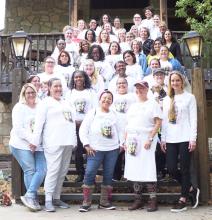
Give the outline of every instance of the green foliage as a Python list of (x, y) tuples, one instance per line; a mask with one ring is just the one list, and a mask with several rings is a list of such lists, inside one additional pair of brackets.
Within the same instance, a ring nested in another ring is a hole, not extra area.
[(190, 25), (191, 29), (196, 31), (203, 36), (205, 40), (211, 42), (212, 38), (212, 0), (178, 0), (176, 3), (176, 16), (186, 19), (186, 23)]

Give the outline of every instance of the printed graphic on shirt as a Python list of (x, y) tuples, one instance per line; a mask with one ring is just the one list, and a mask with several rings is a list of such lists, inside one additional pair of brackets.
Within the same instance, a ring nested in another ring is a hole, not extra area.
[(75, 107), (77, 113), (84, 114), (86, 113), (86, 100), (84, 99), (76, 99), (74, 103)]
[(110, 139), (112, 138), (112, 125), (110, 121), (104, 121), (101, 125), (101, 132), (102, 136), (107, 138)]
[(136, 138), (134, 137), (129, 137), (127, 140), (126, 145), (127, 149), (127, 153), (133, 156), (136, 156), (138, 143)]
[(32, 133), (34, 130), (35, 121), (36, 120), (32, 119), (30, 121), (30, 129)]
[(174, 119), (170, 119), (169, 122), (169, 123), (174, 124), (176, 124), (179, 120), (179, 113), (178, 108), (175, 101), (174, 102), (174, 111), (175, 117), (172, 118)]
[(115, 107), (116, 111), (122, 113), (126, 113), (127, 109), (127, 101), (125, 100), (119, 100), (117, 101), (116, 101), (114, 105), (115, 105)]
[(68, 121), (71, 122), (73, 122), (72, 115), (70, 111), (63, 111), (64, 118)]

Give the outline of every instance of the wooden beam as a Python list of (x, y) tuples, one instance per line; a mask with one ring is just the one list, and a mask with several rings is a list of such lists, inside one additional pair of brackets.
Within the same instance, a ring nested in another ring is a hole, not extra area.
[[(24, 194), (24, 184), (21, 167), (20, 167), (18, 163), (14, 157), (12, 157), (12, 194), (16, 202), (19, 202), (20, 200), (20, 196)], [(13, 70), (12, 77), (12, 105), (14, 108), (14, 105), (18, 102), (19, 96), (23, 83), (23, 77), (24, 79), (23, 72), (23, 68), (19, 67)]]
[(160, 17), (161, 21), (165, 21), (168, 27), (168, 21), (167, 6), (167, 0), (160, 0)]
[(69, 9), (69, 13), (70, 13), (69, 17), (70, 19), (69, 23), (71, 26), (75, 26), (77, 25), (78, 15), (78, 0), (69, 0), (69, 5), (70, 3)]
[(208, 141), (207, 126), (206, 99), (205, 88), (204, 77), (202, 69), (198, 67), (194, 67), (192, 71), (192, 93), (195, 95), (197, 103), (198, 124), (197, 139), (197, 148), (195, 152), (196, 155), (193, 157), (197, 160), (197, 166), (195, 167), (199, 168), (198, 172), (198, 177), (200, 188), (200, 196), (201, 200), (203, 203), (207, 203), (209, 199), (210, 195), (210, 188), (209, 167), (209, 154)]

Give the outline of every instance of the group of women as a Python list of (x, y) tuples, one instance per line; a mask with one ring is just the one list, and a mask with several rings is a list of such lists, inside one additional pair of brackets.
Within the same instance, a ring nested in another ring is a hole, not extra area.
[[(22, 202), (32, 211), (41, 210), (37, 195), (40, 185), (44, 180), (45, 200), (45, 210), (49, 212), (55, 212), (57, 207), (69, 209), (69, 205), (60, 199), (62, 185), (68, 170), (73, 150), (75, 150), (76, 169), (78, 174), (77, 182), (83, 181), (83, 202), (79, 212), (87, 212), (91, 207), (95, 179), (99, 166), (103, 165), (103, 178), (100, 197), (99, 208), (111, 210), (115, 209), (111, 202), (112, 194), (112, 178), (120, 179), (122, 175), (120, 168), (123, 155), (125, 156), (124, 178), (133, 182), (135, 200), (128, 210), (135, 210), (143, 207), (142, 193), (145, 186), (150, 195), (146, 211), (152, 212), (157, 210), (157, 176), (155, 160), (156, 147), (159, 143), (166, 156), (166, 164), (169, 173), (180, 182), (182, 189), (181, 196), (171, 211), (176, 212), (187, 210), (187, 198), (191, 199), (192, 207), (196, 208), (198, 204), (199, 189), (193, 187), (190, 181), (190, 174), (189, 170), (191, 154), (196, 148), (197, 124), (196, 101), (193, 95), (185, 91), (185, 77), (182, 71), (182, 62), (179, 48), (168, 29), (163, 33), (162, 38), (150, 39), (150, 29), (155, 31), (153, 35), (158, 35), (155, 28), (156, 22), (159, 31), (158, 15), (153, 17), (152, 9), (148, 8), (144, 11), (146, 18), (141, 23), (139, 13), (134, 16), (134, 22), (133, 33), (129, 32), (130, 40), (126, 41), (127, 35), (120, 26), (120, 19), (114, 20), (114, 27), (110, 24), (108, 15), (103, 15), (101, 25), (97, 27), (93, 18), (90, 22), (90, 30), (85, 30), (83, 19), (78, 22), (78, 30), (68, 26), (64, 27), (64, 33), (65, 41), (59, 41), (52, 56), (46, 57), (44, 64), (44, 72), (36, 75), (31, 75), (21, 92), (19, 101), (13, 109), (12, 115), (13, 127), (11, 132), (10, 145), (12, 153), (19, 163), (24, 173), (24, 181), (27, 193), (21, 197)], [(117, 89), (113, 91), (107, 90), (113, 80)], [(129, 83), (128, 78), (133, 79), (132, 89), (128, 91)], [(85, 169), (83, 154), (87, 154), (87, 162)], [(180, 173), (177, 168), (178, 158), (180, 162)], [(136, 29), (142, 33), (135, 37)], [(161, 142), (158, 138), (159, 130), (161, 130)], [(169, 48), (174, 48), (170, 53)], [(101, 39), (97, 43), (95, 39)]]

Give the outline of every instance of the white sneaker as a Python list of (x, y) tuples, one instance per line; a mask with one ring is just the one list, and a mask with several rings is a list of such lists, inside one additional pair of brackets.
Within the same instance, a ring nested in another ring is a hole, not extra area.
[(29, 208), (30, 211), (34, 212), (38, 211), (34, 201), (34, 198), (23, 196), (20, 197), (20, 198), (23, 204), (28, 208)]

